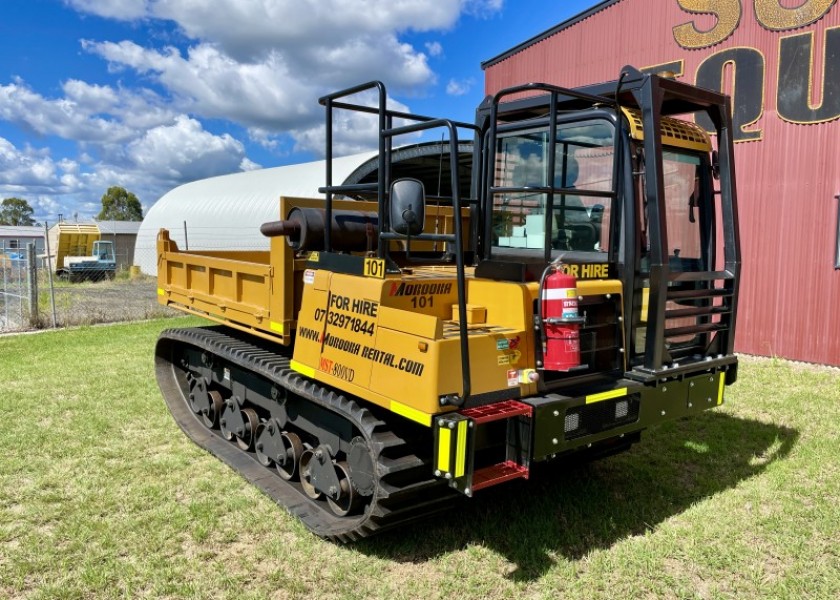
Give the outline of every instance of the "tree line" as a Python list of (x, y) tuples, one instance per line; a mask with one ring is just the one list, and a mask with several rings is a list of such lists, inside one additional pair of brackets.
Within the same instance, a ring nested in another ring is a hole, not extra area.
[[(111, 186), (101, 198), (102, 208), (96, 219), (102, 221), (142, 221), (143, 217), (142, 205), (136, 195), (118, 186)], [(15, 226), (35, 226), (39, 225), (34, 218), (34, 210), (27, 200), (17, 197), (5, 198), (0, 205), (0, 225)]]

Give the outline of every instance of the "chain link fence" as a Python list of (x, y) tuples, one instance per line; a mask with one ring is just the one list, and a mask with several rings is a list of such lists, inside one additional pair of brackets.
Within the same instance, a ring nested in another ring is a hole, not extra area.
[[(133, 241), (129, 246), (114, 236), (103, 236), (103, 240), (113, 240), (116, 269), (107, 271), (91, 267), (89, 272), (70, 275), (50, 269), (51, 263), (46, 259), (44, 250), (35, 251), (31, 246), (12, 249), (0, 246), (0, 334), (54, 327), (62, 327), (179, 316), (184, 313), (159, 305), (156, 276), (147, 274), (156, 272), (157, 250), (154, 239)], [(254, 227), (188, 225), (182, 222), (169, 227), (170, 234), (181, 250), (268, 250), (269, 241)]]
[(31, 279), (29, 266), (31, 253), (29, 249), (13, 249), (1, 248), (0, 253), (0, 332), (5, 331), (17, 330), (28, 326), (30, 321), (31, 305), (30, 301), (32, 296), (31, 289), (33, 283)]
[(159, 305), (157, 298), (157, 283), (154, 277), (142, 274), (136, 269), (125, 267), (109, 272), (93, 270), (84, 276), (62, 277), (48, 269), (49, 263), (30, 246), (12, 251), (0, 248), (0, 334), (54, 327), (63, 327), (177, 316), (181, 313)]

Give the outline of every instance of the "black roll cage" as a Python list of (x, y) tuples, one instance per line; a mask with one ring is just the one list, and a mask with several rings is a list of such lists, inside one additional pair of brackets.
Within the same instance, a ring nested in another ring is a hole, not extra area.
[[(622, 106), (637, 108), (641, 111), (644, 132), (645, 182), (649, 233), (651, 237), (649, 280), (650, 290), (644, 361), (625, 375), (646, 381), (693, 368), (687, 364), (680, 365), (666, 352), (666, 304), (669, 299), (669, 284), (675, 281), (721, 282), (720, 291), (714, 290), (709, 296), (725, 296), (729, 308), (722, 317), (723, 327), (699, 326), (701, 331), (719, 331), (717, 357), (703, 357), (709, 368), (734, 362), (734, 335), (741, 259), (734, 171), (733, 140), (730, 100), (726, 95), (643, 72), (625, 66), (617, 81), (574, 89), (539, 82), (505, 88), (486, 100), (477, 108), (475, 124), (423, 116), (388, 109), (385, 85), (377, 80), (328, 94), (319, 99), (326, 112), (326, 185), (318, 190), (325, 194), (325, 223), (332, 223), (333, 195), (349, 195), (375, 198), (378, 205), (378, 243), (376, 257), (385, 260), (390, 272), (398, 272), (389, 250), (389, 241), (406, 237), (391, 231), (388, 207), (393, 137), (440, 128), (448, 131), (454, 234), (419, 234), (411, 239), (445, 242), (455, 249), (463, 391), (440, 398), (442, 404), (462, 405), (470, 396), (470, 367), (467, 330), (464, 243), (461, 208), (470, 207), (471, 245), (476, 261), (491, 259), (492, 198), (500, 193), (523, 192), (547, 193), (547, 226), (555, 195), (581, 191), (553, 186), (501, 187), (493, 184), (497, 136), (526, 120), (545, 118), (548, 122), (550, 146), (548, 172), (555, 171), (555, 151), (558, 116), (562, 113), (598, 108), (616, 114), (613, 192), (605, 194), (621, 206), (624, 247), (636, 242), (634, 204), (622, 195), (628, 184), (620, 181), (627, 152), (621, 138), (627, 134), (618, 115)], [(724, 270), (692, 273), (671, 273), (669, 266), (662, 165), (661, 116), (706, 112), (717, 130), (720, 181), (720, 207), (723, 225)], [(378, 178), (375, 184), (336, 185), (332, 179), (334, 110), (349, 110), (378, 116)], [(633, 315), (641, 284), (638, 251), (629, 266), (626, 251), (610, 247), (611, 260), (617, 260), (619, 275), (626, 289), (624, 315)], [(474, 145), (471, 199), (461, 199), (458, 184), (458, 130), (472, 132)], [(378, 99), (376, 106), (347, 101), (347, 97), (374, 89)], [(325, 228), (324, 253), (332, 252), (330, 227)], [(625, 319), (625, 340), (631, 340), (633, 319)], [(546, 239), (544, 261), (551, 261), (551, 246)], [(394, 127), (395, 119), (405, 120), (408, 124)], [(612, 219), (613, 227), (618, 227), (619, 219)]]

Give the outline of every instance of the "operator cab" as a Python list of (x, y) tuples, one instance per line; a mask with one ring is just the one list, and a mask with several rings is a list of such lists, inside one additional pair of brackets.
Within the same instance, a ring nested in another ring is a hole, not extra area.
[[(719, 95), (627, 68), (619, 81), (573, 90), (545, 84), (530, 84), (506, 89), (487, 99), (478, 112), (484, 133), (484, 178), (482, 182), (483, 232), (479, 239), (476, 277), (523, 282), (541, 281), (550, 265), (560, 265), (578, 279), (612, 281), (623, 298), (615, 311), (620, 335), (587, 339), (587, 325), (581, 331), (582, 358), (592, 372), (625, 371), (625, 376), (643, 380), (656, 379), (663, 371), (731, 355), (740, 262), (729, 118)], [(717, 149), (708, 133), (692, 120), (701, 114), (715, 130)], [(622, 353), (621, 360), (606, 360)], [(588, 347), (594, 356), (585, 357)]]

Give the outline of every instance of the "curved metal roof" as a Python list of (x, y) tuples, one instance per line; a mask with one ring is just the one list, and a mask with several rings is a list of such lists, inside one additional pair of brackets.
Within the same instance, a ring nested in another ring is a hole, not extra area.
[[(162, 228), (169, 229), (171, 238), (183, 249), (253, 249), (266, 250), (269, 246), (269, 240), (260, 234), (259, 228), (262, 223), (279, 219), (279, 198), (282, 196), (323, 198), (317, 189), (324, 184), (326, 167), (324, 160), (231, 174), (191, 182), (175, 188), (164, 195), (150, 208), (138, 232), (135, 250), (135, 262), (145, 274), (155, 274), (157, 269), (156, 244), (157, 233)], [(376, 156), (375, 151), (333, 159), (333, 181), (341, 181), (361, 164)]]
[[(280, 196), (322, 198), (317, 189), (324, 185), (326, 168), (324, 160), (220, 176), (184, 184), (166, 193), (148, 212), (138, 231), (134, 259), (144, 273), (155, 274), (157, 269), (156, 238), (160, 228), (166, 228), (180, 248), (194, 250), (269, 249), (269, 240), (259, 233), (260, 224), (279, 219), (279, 200)], [(392, 178), (414, 177), (423, 181), (429, 196), (451, 197), (450, 163), (447, 158), (448, 144), (430, 142), (395, 148), (392, 152)], [(368, 152), (333, 159), (333, 182), (346, 184), (375, 182), (378, 175), (378, 152)], [(462, 198), (466, 198), (470, 187), (473, 142), (461, 142), (459, 146), (459, 188)]]

